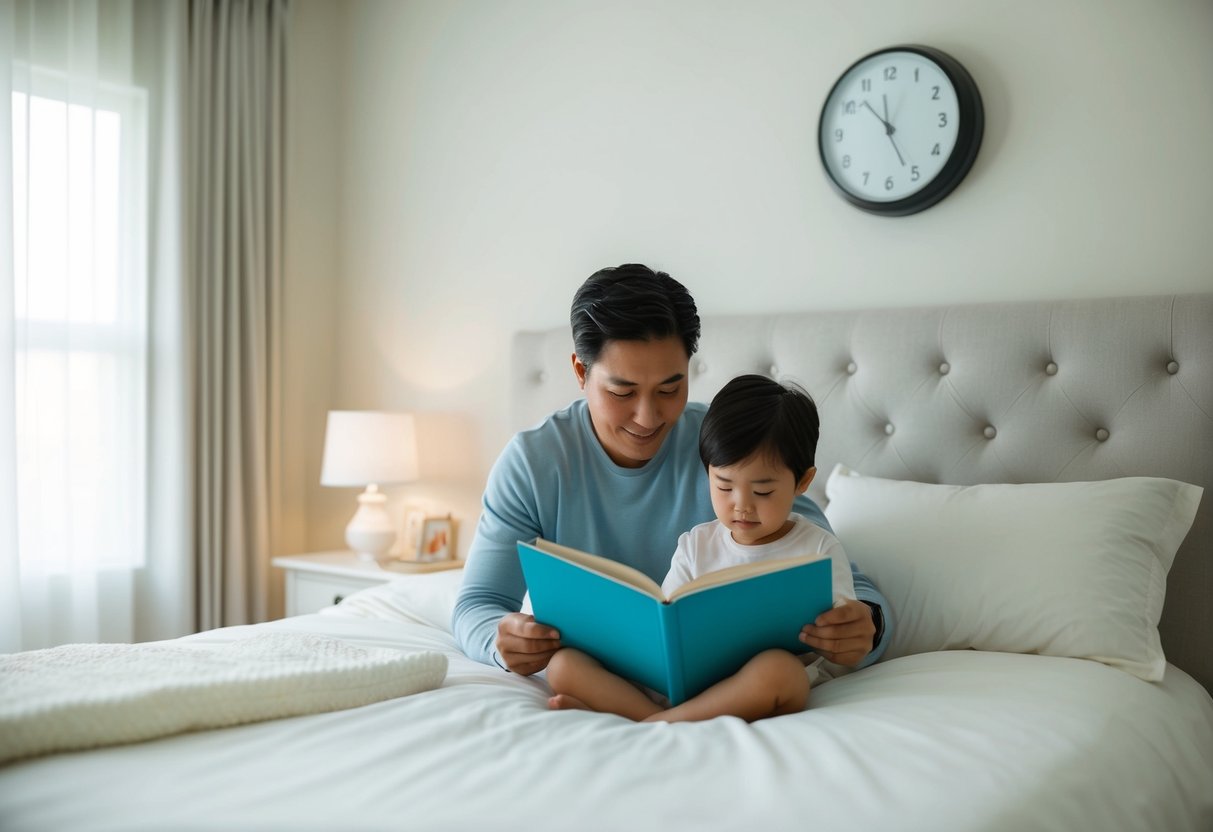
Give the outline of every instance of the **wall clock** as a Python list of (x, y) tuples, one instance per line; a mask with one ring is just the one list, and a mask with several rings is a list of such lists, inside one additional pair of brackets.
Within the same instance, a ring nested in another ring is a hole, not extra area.
[(906, 216), (933, 206), (955, 189), (972, 167), (981, 143), (985, 121), (982, 100), (974, 79), (958, 61), (938, 49), (916, 45), (903, 45), (880, 50), (858, 60), (842, 74), (828, 95), (820, 116), (819, 149), (824, 168), (836, 190), (849, 202), (866, 211), (887, 216)]

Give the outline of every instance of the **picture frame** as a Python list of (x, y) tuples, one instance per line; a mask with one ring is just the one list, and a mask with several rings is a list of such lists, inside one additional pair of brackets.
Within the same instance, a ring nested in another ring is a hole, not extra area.
[(398, 557), (399, 560), (423, 563), (429, 563), (453, 560), (456, 556), (456, 524), (451, 514), (439, 515), (431, 515), (422, 510), (411, 510), (405, 513), (402, 551)]
[(453, 560), (455, 551), (455, 524), (450, 514), (439, 517), (428, 517), (423, 524), (419, 548), (418, 560), (424, 562)]
[(420, 548), (422, 534), (425, 522), (428, 516), (424, 510), (418, 509), (410, 509), (405, 512), (401, 541), (401, 551), (395, 557), (399, 560), (416, 561)]

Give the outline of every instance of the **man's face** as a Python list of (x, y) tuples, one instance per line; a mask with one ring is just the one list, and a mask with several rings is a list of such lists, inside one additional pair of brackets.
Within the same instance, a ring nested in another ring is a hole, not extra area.
[(580, 387), (585, 391), (594, 431), (610, 459), (621, 467), (634, 468), (641, 467), (656, 454), (683, 411), (687, 402), (689, 357), (681, 339), (675, 336), (646, 341), (628, 340), (608, 341), (589, 372), (574, 354), (573, 363)]

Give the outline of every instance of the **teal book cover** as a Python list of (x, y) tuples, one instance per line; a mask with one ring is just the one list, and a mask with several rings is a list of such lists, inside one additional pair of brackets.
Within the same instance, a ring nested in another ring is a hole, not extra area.
[(657, 583), (636, 569), (605, 558), (539, 539), (530, 542), (518, 541), (518, 551), (536, 620), (560, 630), (562, 644), (590, 654), (615, 673), (659, 691), (677, 705), (730, 675), (756, 654), (770, 648), (782, 648), (798, 654), (809, 650), (798, 638), (801, 628), (832, 606), (832, 570), (830, 560), (817, 555), (793, 559), (745, 564), (705, 575), (679, 588), (667, 600)]

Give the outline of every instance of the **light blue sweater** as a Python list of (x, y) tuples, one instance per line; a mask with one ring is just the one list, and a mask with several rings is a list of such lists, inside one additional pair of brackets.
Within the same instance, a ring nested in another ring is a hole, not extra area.
[[(698, 435), (707, 406), (690, 402), (655, 457), (641, 468), (623, 468), (612, 462), (594, 435), (586, 401), (581, 398), (535, 427), (517, 434), (500, 455), (489, 476), (483, 498), (483, 507), (453, 615), (453, 633), (467, 655), (482, 662), (502, 664), (495, 648), (497, 622), (506, 614), (519, 611), (526, 590), (515, 543), (540, 537), (629, 564), (660, 583), (666, 575), (681, 532), (714, 518), (706, 474), (698, 453)], [(884, 598), (852, 562), (857, 599), (881, 605), (885, 623), (883, 637), (861, 664), (865, 666), (879, 659), (889, 640), (892, 619)], [(793, 510), (829, 530), (828, 523), (816, 503), (804, 496), (797, 498)]]

